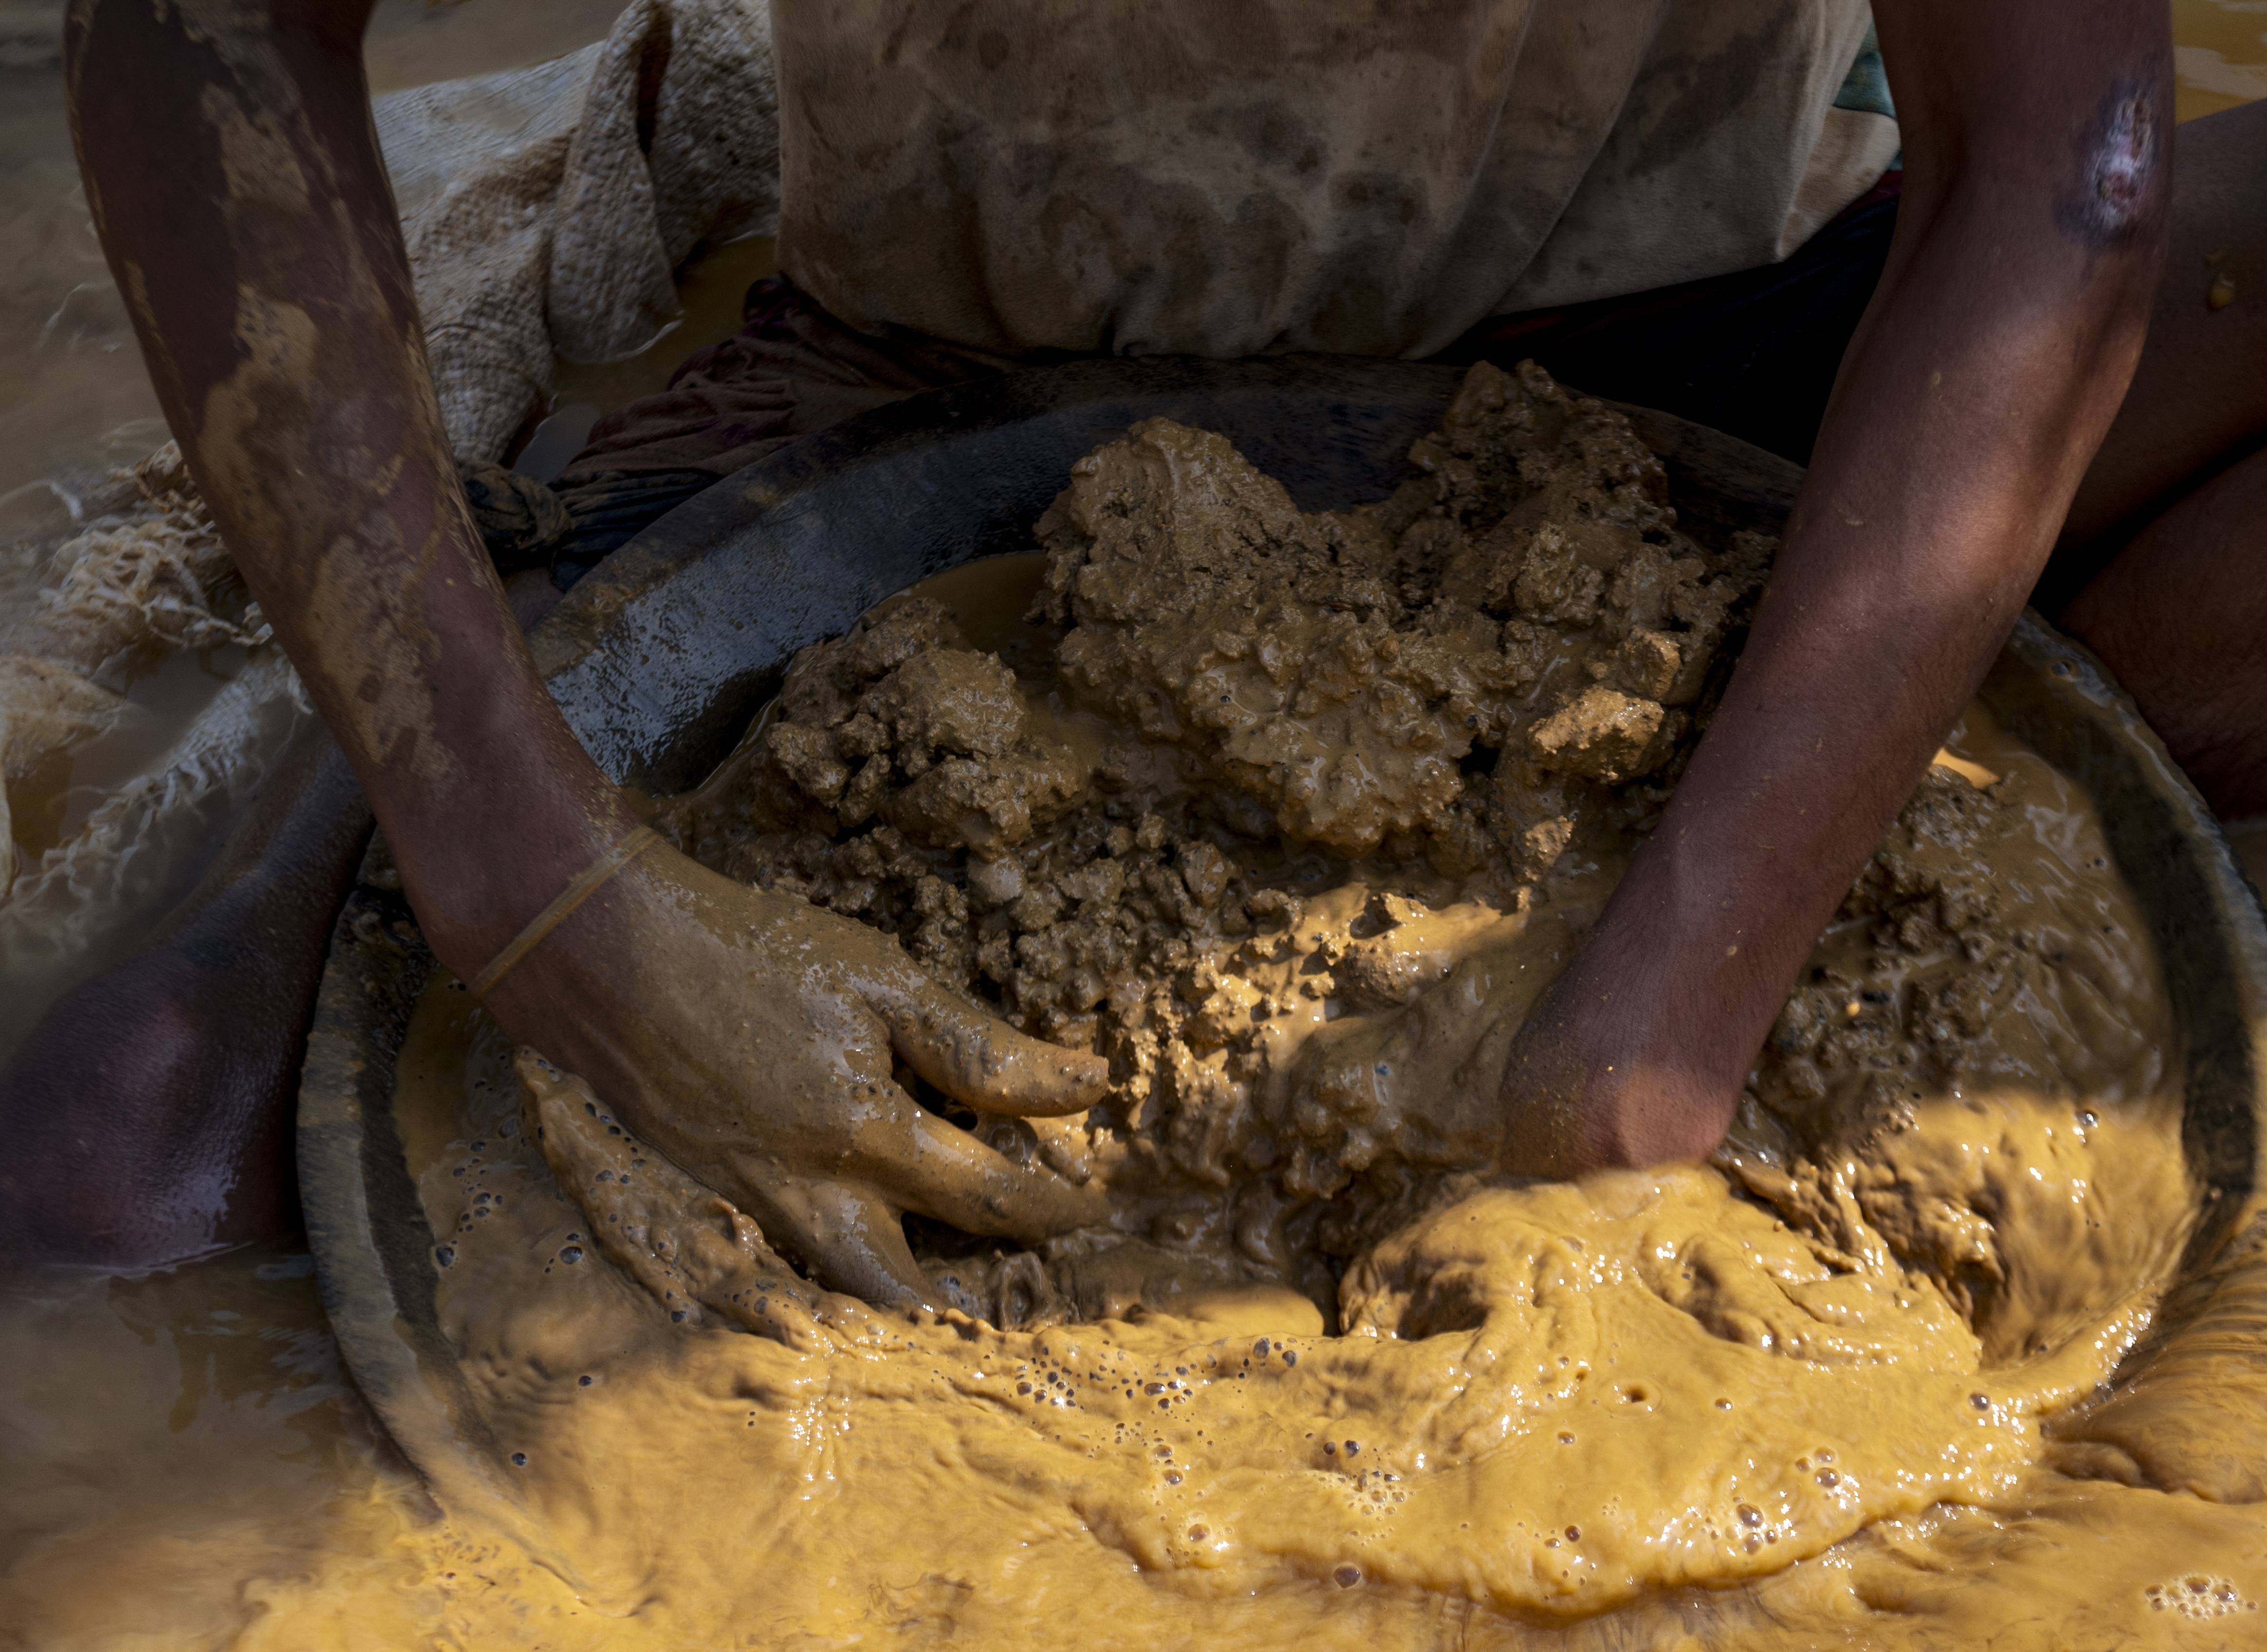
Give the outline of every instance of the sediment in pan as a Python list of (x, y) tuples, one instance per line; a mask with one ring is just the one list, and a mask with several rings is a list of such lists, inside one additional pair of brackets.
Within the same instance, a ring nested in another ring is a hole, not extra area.
[[(580, 1530), (591, 1462), (634, 1454), (646, 1482), (704, 1485), (702, 1531), (593, 1525), (584, 1547), (706, 1598), (743, 1598), (755, 1553), (772, 1584), (881, 1521), (904, 1559), (990, 1575), (990, 1539), (908, 1522), (908, 1509), (1001, 1509), (999, 1568), (1062, 1519), (1149, 1575), (1243, 1590), (1296, 1579), (1394, 1585), (1552, 1616), (1603, 1610), (1640, 1590), (1771, 1572), (1884, 1518), (2007, 1497), (2040, 1459), (2039, 1421), (2092, 1393), (2140, 1331), (2190, 1218), (2157, 963), (2086, 798), (1973, 710), (1839, 910), (1771, 1036), (1730, 1138), (1713, 1163), (1538, 1185), (1483, 1173), (1502, 1109), (1491, 1068), (1528, 1004), (1580, 941), (1708, 719), (1772, 546), (1684, 533), (1627, 426), (1533, 374), (1478, 371), (1391, 501), (1340, 515), (1302, 515), (1216, 436), (1144, 424), (1085, 460), (1039, 526), (1039, 559), (949, 575), (807, 652), (730, 762), (657, 820), (710, 866), (887, 929), (938, 979), (1031, 1032), (1109, 1056), (1111, 1096), (1077, 1119), (963, 1122), (1107, 1196), (1108, 1220), (1028, 1248), (916, 1227), (942, 1315), (882, 1315), (805, 1283), (730, 1196), (671, 1164), (575, 1077), (510, 1049), (459, 993), (429, 992), (411, 1026), (397, 1107), (429, 1216), (448, 1250), (436, 1313), (526, 1498)], [(781, 1609), (811, 1626), (866, 1623), (870, 1605), (812, 1583)], [(782, 1484), (828, 1488), (792, 1532), (767, 1514)]]
[[(1156, 420), (1089, 455), (1037, 527), (1040, 558), (897, 599), (796, 661), (782, 693), (716, 776), (661, 815), (681, 845), (720, 871), (887, 929), (936, 976), (1030, 1031), (1111, 1058), (1111, 1099), (1075, 1121), (964, 1120), (1002, 1150), (1110, 1188), (1111, 1227), (1028, 1253), (921, 1229), (939, 1291), (969, 1312), (1008, 1325), (1114, 1317), (1236, 1283), (1289, 1284), (1337, 1326), (1346, 1265), (1487, 1163), (1502, 1109), (1488, 1061), (1584, 932), (1706, 724), (1774, 546), (1757, 536), (1691, 537), (1669, 509), (1661, 465), (1612, 410), (1568, 396), (1537, 369), (1475, 369), (1391, 499), (1350, 512), (1303, 514), (1218, 436)], [(1740, 1199), (1791, 1225), (1830, 1273), (1905, 1281), (1999, 1356), (2047, 1348), (2160, 1266), (2161, 1247), (2084, 1215), (2102, 1131), (2158, 1098), (2164, 1026), (2153, 959), (2080, 798), (1976, 714), (1963, 735), (1987, 759), (1934, 768), (1847, 899), (1772, 1034), (1719, 1166)], [(1831, 1346), (1838, 1334), (1727, 1307), (1715, 1323), (1774, 1341)], [(2008, 1228), (2026, 1223), (2101, 1266), (2027, 1270)], [(2136, 1206), (2185, 1208), (2177, 1157)]]

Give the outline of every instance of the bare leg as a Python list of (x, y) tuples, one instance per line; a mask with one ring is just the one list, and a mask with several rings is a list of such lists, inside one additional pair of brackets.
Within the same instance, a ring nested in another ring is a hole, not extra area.
[(297, 1222), (290, 1126), (304, 1041), (338, 905), (370, 832), (370, 815), (350, 767), (326, 729), (313, 723), (296, 737), (205, 878), (136, 955), (52, 1005), (0, 1076), (0, 1271), (45, 1262), (124, 1268), (164, 1265), (223, 1246), (287, 1232)]
[[(290, 1127), (306, 1034), (337, 910), (370, 828), (370, 813), (343, 755), (323, 727), (312, 724), (296, 738), (205, 877), (136, 954), (58, 1000), (0, 1073), (0, 1139), (11, 1146), (0, 1168), (0, 1268), (39, 1261), (128, 1268), (153, 1266), (290, 1230), (297, 1224)], [(516, 619), (530, 629), (560, 598), (545, 573), (505, 581)]]
[(2217, 812), (2232, 820), (2267, 815), (2267, 451), (2260, 451), (2226, 471), (2149, 524), (2065, 610), (2063, 624), (2104, 658)]

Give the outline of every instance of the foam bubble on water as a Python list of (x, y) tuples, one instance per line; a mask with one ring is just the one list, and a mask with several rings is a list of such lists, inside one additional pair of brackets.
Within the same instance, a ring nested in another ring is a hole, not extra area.
[(2245, 1596), (2234, 1583), (2222, 1576), (2201, 1574), (2187, 1574), (2146, 1588), (2144, 1597), (2153, 1611), (2171, 1612), (2190, 1620), (2211, 1620), (2258, 1611), (2257, 1601)]

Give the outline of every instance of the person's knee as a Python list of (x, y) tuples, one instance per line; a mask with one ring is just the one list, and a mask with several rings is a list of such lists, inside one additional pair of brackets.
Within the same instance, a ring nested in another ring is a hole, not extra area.
[(277, 1232), (289, 1222), (288, 1151), (289, 1074), (232, 1036), (231, 1012), (200, 972), (162, 953), (137, 958), (87, 983), (52, 1005), (0, 1074), (0, 1134), (9, 1144), (0, 1173), (0, 1247), (22, 1261), (120, 1268), (160, 1265), (227, 1242)]

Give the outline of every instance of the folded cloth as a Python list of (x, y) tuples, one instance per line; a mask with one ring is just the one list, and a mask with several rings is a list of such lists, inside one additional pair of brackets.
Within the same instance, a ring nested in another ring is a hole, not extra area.
[(548, 565), (554, 585), (563, 591), (649, 524), (722, 479), (708, 470), (681, 470), (604, 472), (555, 485), (568, 521), (565, 530), (549, 548)]
[(603, 472), (703, 471), (721, 478), (790, 442), (852, 415), (922, 391), (969, 382), (1033, 362), (997, 355), (894, 328), (868, 334), (837, 320), (782, 275), (756, 281), (745, 297), (742, 333), (698, 351), (679, 369), (664, 391), (634, 401), (598, 420), (584, 448), (561, 473), (561, 489)]
[(649, 524), (720, 479), (715, 472), (700, 470), (602, 472), (554, 486), (484, 461), (463, 460), (459, 464), (476, 528), (499, 575), (544, 568), (560, 590), (569, 589), (588, 571)]
[(495, 458), (549, 389), (554, 355), (578, 362), (614, 360), (649, 343), (679, 309), (674, 272), (701, 243), (774, 230), (778, 189), (777, 115), (768, 5), (762, 0), (630, 0), (603, 43), (534, 67), (384, 94), (371, 111), (400, 209), (435, 384), (451, 447), (461, 457)]
[(570, 530), (568, 508), (555, 492), (534, 478), (486, 461), (460, 459), (458, 466), (473, 518), (498, 574), (507, 574), (527, 568), (549, 567), (554, 548)]

